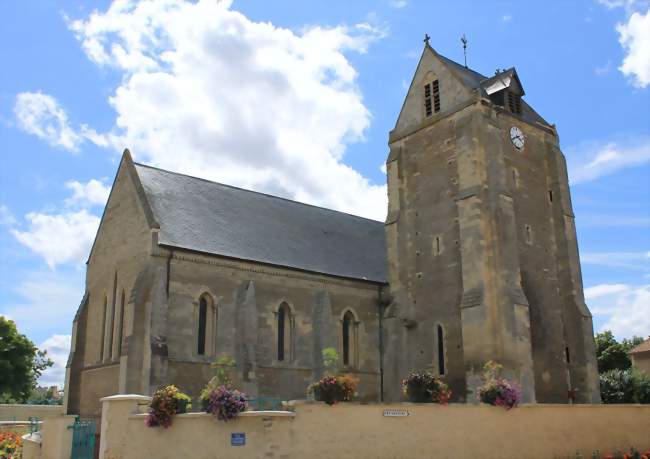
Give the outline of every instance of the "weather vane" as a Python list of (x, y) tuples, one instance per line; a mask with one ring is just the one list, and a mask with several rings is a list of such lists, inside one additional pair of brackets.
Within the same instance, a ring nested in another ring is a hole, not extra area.
[(467, 45), (468, 41), (465, 35), (466, 34), (463, 34), (460, 40), (461, 41), (463, 45), (464, 55), (464, 60), (465, 66), (467, 69), (467, 52), (466, 54)]
[(424, 40), (425, 45), (429, 45), (430, 36), (426, 33), (425, 32), (425, 36), (423, 42)]

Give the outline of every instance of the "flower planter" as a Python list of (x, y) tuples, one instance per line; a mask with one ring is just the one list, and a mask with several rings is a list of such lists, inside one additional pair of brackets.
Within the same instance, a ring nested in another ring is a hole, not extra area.
[(430, 372), (424, 371), (413, 371), (402, 382), (402, 388), (409, 401), (413, 403), (437, 403), (446, 405), (451, 397), (451, 391), (443, 380), (439, 377)]
[(329, 406), (344, 400), (344, 395), (342, 391), (338, 386), (334, 386), (325, 390), (320, 387), (314, 387), (314, 399), (317, 401), (321, 401), (327, 403)]
[(185, 399), (176, 399), (176, 414), (182, 414), (187, 413), (187, 409), (189, 401)]
[(407, 387), (407, 394), (409, 402), (416, 403), (433, 403), (432, 395), (430, 391), (423, 387)]

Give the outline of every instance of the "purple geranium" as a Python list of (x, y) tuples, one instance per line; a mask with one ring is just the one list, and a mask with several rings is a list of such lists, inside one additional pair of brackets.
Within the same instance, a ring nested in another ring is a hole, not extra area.
[(246, 398), (245, 394), (233, 389), (229, 389), (225, 386), (220, 386), (211, 392), (208, 398), (206, 412), (211, 413), (219, 419), (225, 421), (233, 419), (241, 412), (245, 411), (247, 406)]

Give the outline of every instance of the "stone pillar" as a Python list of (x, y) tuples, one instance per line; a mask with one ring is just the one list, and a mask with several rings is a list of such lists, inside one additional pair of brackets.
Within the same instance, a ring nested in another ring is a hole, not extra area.
[(120, 393), (130, 393), (145, 392), (148, 388), (148, 382), (143, 381), (143, 372), (145, 356), (149, 351), (145, 352), (145, 338), (147, 327), (147, 305), (149, 298), (152, 273), (146, 269), (138, 273), (125, 308), (126, 319), (125, 324), (125, 338), (122, 352), (123, 356), (120, 360), (120, 384), (119, 389)]
[(41, 428), (41, 459), (54, 459), (67, 458), (71, 457), (73, 430), (68, 428), (74, 423), (76, 416), (70, 415), (64, 415), (55, 417), (44, 419)]
[[(99, 452), (99, 458), (108, 458), (113, 457), (111, 453), (111, 447), (120, 446), (129, 443), (129, 438), (130, 432), (124, 428), (124, 424), (128, 419), (129, 415), (135, 414), (139, 412), (139, 405), (145, 405), (151, 403), (151, 397), (133, 394), (128, 394), (124, 395), (115, 395), (99, 399), (102, 404), (101, 429)], [(71, 457), (68, 455), (59, 457)]]
[(251, 397), (257, 397), (258, 393), (258, 386), (256, 374), (257, 364), (258, 316), (255, 289), (255, 285), (253, 281), (247, 281), (242, 284), (238, 291), (236, 303), (236, 334), (235, 338), (236, 344), (235, 353), (235, 357), (240, 378), (243, 383), (243, 391)]
[(168, 355), (167, 338), (168, 316), (168, 298), (167, 283), (168, 279), (166, 258), (153, 258), (153, 264), (152, 269), (153, 273), (150, 299), (147, 303), (148, 319), (148, 330), (146, 343), (149, 348), (149, 369), (148, 386), (145, 393), (151, 394), (160, 387), (168, 384)]
[(83, 367), (86, 342), (86, 337), (88, 298), (87, 292), (83, 298), (73, 321), (72, 335), (70, 352), (66, 368), (65, 378), (63, 407), (64, 413), (71, 414), (79, 414), (80, 405), (81, 377), (81, 371)]
[(312, 308), (313, 340), (312, 357), (313, 379), (316, 380), (323, 376), (323, 363), (322, 352), (325, 348), (332, 347), (337, 348), (337, 339), (335, 329), (333, 325), (334, 318), (332, 314), (330, 294), (325, 291), (320, 291), (315, 294), (313, 307)]

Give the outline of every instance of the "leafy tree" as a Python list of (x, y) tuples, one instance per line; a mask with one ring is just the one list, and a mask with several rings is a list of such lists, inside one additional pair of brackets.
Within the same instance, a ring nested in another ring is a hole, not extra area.
[(36, 386), (36, 382), (44, 370), (54, 364), (47, 356), (45, 351), (40, 351), (26, 336), (19, 333), (13, 321), (0, 316), (0, 376), (0, 400), (7, 401), (25, 402)]
[(601, 374), (608, 371), (616, 369), (621, 370), (628, 370), (631, 366), (631, 361), (628, 354), (631, 349), (644, 341), (643, 338), (635, 336), (631, 340), (624, 339), (619, 343), (614, 337), (611, 331), (604, 331), (604, 332), (596, 334), (595, 338), (597, 359), (598, 363), (598, 370)]

